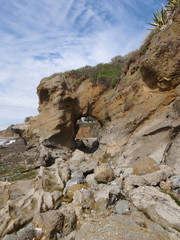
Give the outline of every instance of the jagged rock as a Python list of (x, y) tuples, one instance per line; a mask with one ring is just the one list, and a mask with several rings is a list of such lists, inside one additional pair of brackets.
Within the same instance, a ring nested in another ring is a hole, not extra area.
[(109, 189), (102, 189), (96, 192), (95, 193), (94, 195), (95, 201), (97, 205), (98, 210), (104, 211), (108, 206), (109, 202), (109, 197), (110, 199), (109, 193)]
[(68, 198), (72, 200), (75, 192), (78, 190), (80, 190), (85, 186), (82, 184), (75, 184), (70, 187), (68, 189), (66, 194)]
[(179, 96), (180, 96), (180, 85), (178, 85), (175, 90), (176, 95)]
[(140, 176), (136, 175), (132, 175), (125, 179), (124, 184), (124, 188), (125, 192), (128, 192), (132, 190), (132, 187), (143, 186), (147, 185), (150, 186), (155, 186), (160, 183), (160, 182), (165, 180), (173, 175), (174, 175), (174, 170), (173, 168), (166, 165), (161, 165), (159, 170), (155, 172)]
[(122, 200), (124, 201), (118, 201), (116, 204), (115, 209), (116, 213), (122, 214), (126, 214), (129, 213), (130, 208), (129, 203), (127, 200)]
[(128, 177), (133, 174), (133, 168), (129, 168), (125, 169), (122, 175), (122, 176), (124, 179)]
[(130, 197), (134, 205), (139, 209), (144, 211), (149, 215), (152, 220), (165, 227), (169, 226), (174, 227), (178, 229), (180, 228), (180, 208), (171, 197), (167, 194), (163, 193), (159, 191), (155, 188), (153, 187), (143, 186), (136, 189), (135, 189), (130, 193)]
[(95, 172), (93, 173), (95, 173), (94, 177), (97, 182), (100, 183), (107, 183), (112, 181), (114, 177), (114, 173), (111, 167), (110, 167), (106, 165), (103, 164), (95, 168)]
[(110, 205), (112, 205), (116, 203), (119, 199), (123, 199), (124, 197), (122, 193), (120, 192), (122, 191), (119, 185), (118, 185), (115, 181), (110, 184), (112, 185), (105, 185), (103, 184), (98, 186), (99, 190), (95, 191), (94, 194), (95, 201), (98, 209), (103, 210), (104, 210)]
[(63, 227), (64, 215), (58, 211), (52, 210), (51, 210), (44, 213), (36, 214), (33, 219), (33, 223), (40, 228), (42, 228), (44, 233), (45, 233), (45, 237), (48, 239), (56, 239), (55, 237), (57, 232), (62, 232)]
[(94, 173), (92, 174), (87, 175), (86, 180), (87, 184), (91, 187), (97, 187), (97, 182), (94, 177)]
[(170, 191), (171, 189), (171, 183), (170, 179), (165, 180), (167, 181), (161, 181), (159, 185), (162, 190), (165, 191)]
[(175, 176), (171, 177), (170, 181), (171, 179), (171, 181), (172, 186), (171, 184), (173, 190), (174, 189), (180, 188), (180, 176)]
[(58, 158), (55, 160), (55, 164), (51, 166), (51, 169), (55, 169), (55, 174), (57, 181), (60, 186), (60, 188), (62, 188), (63, 189), (65, 185), (70, 178), (70, 171), (67, 164), (63, 159), (59, 158)]
[(66, 160), (69, 155), (70, 154), (66, 151), (62, 149), (57, 149), (49, 147), (47, 147), (45, 146), (41, 143), (38, 150), (39, 151), (35, 150), (40, 153), (39, 160), (41, 165), (48, 166), (52, 166), (50, 165), (54, 164), (56, 159), (61, 158), (62, 160)]
[(29, 227), (25, 227), (27, 228), (24, 228), (18, 231), (17, 234), (18, 238), (22, 240), (27, 240), (32, 239), (37, 237), (37, 234), (35, 229)]
[(62, 231), (65, 235), (68, 234), (75, 229), (77, 222), (76, 214), (75, 213), (71, 206), (67, 205), (69, 206), (65, 206), (60, 209), (59, 212), (63, 214), (64, 218), (63, 224), (63, 228)]
[(75, 166), (76, 166), (80, 165), (85, 159), (85, 155), (84, 152), (81, 151), (77, 149), (73, 152), (72, 157), (70, 160), (70, 163)]
[(94, 203), (94, 195), (92, 191), (88, 189), (81, 189), (80, 191), (76, 191), (73, 197), (73, 201), (72, 204), (73, 208), (75, 211), (78, 219), (80, 220), (82, 217), (82, 210), (85, 209), (91, 209), (93, 207)]
[(124, 171), (120, 168), (116, 168), (118, 169), (114, 170), (114, 173), (116, 177), (120, 177), (120, 174), (124, 173), (122, 172)]
[(35, 168), (36, 166), (45, 165), (45, 163), (41, 161), (40, 154), (37, 148), (36, 147), (32, 147), (34, 148), (29, 149), (22, 154), (23, 158), (24, 157), (26, 165), (31, 168), (34, 164)]
[(141, 240), (139, 239), (148, 240), (178, 240), (179, 237), (174, 233), (169, 232), (164, 229), (159, 225), (149, 220), (142, 214), (138, 212), (133, 212), (133, 214), (129, 215), (116, 214), (112, 215), (102, 218), (90, 220), (82, 224), (79, 230), (74, 232), (65, 238), (65, 240), (77, 240), (83, 239), (96, 240), (94, 239), (103, 240), (107, 240), (111, 239), (116, 240), (124, 239), (129, 240)]
[(175, 169), (175, 173), (176, 175), (180, 175), (180, 162), (179, 158), (180, 152), (180, 133), (178, 133), (178, 126), (177, 128), (177, 132), (173, 133), (175, 134), (173, 138), (173, 139), (171, 146), (171, 147), (168, 152), (166, 158), (166, 163), (171, 166), (174, 166)]
[(156, 162), (156, 161), (149, 157), (146, 157), (142, 159), (135, 164), (133, 168), (133, 174), (136, 175), (143, 175), (154, 172), (160, 169)]
[(79, 167), (79, 170), (83, 172), (84, 175), (86, 175), (94, 172), (94, 169), (97, 167), (98, 161), (85, 161), (87, 162), (83, 162)]
[(56, 210), (60, 208), (62, 204), (62, 202), (61, 201), (57, 202), (58, 203), (54, 206), (53, 210)]
[(71, 187), (74, 185), (78, 184), (82, 184), (84, 181), (84, 177), (83, 172), (82, 172), (77, 169), (71, 173), (71, 178), (66, 184), (66, 188), (64, 189), (64, 193)]
[(20, 240), (17, 235), (13, 234), (8, 234), (10, 235), (6, 235), (3, 239), (4, 240)]
[(177, 97), (173, 103), (173, 105), (174, 111), (177, 112), (175, 113), (179, 115), (180, 113), (180, 97)]
[[(76, 137), (76, 147), (80, 150), (86, 153), (92, 153), (96, 151), (98, 149), (99, 145), (99, 140), (98, 142), (97, 138), (91, 138), (93, 137), (87, 138), (77, 139), (77, 135)], [(78, 136), (79, 135), (79, 131), (81, 131), (82, 128), (81, 127), (78, 132)]]
[(72, 165), (69, 167), (71, 171), (71, 178), (76, 178), (83, 179), (84, 178), (84, 174), (83, 173), (79, 168)]
[(70, 176), (70, 171), (67, 164), (63, 159), (59, 158), (57, 160), (56, 158), (55, 165), (58, 169), (59, 173), (59, 174), (63, 182), (64, 183), (65, 183), (69, 180)]

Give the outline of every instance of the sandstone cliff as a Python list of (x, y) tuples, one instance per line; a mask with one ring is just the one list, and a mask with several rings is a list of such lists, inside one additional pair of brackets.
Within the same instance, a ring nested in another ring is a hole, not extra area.
[[(37, 89), (37, 93), (39, 97), (39, 115), (33, 118), (28, 122), (22, 126), (16, 126), (16, 131), (20, 133), (30, 147), (41, 145), (58, 148), (64, 147), (74, 150), (75, 145), (76, 127), (76, 121), (83, 116), (91, 116), (98, 120), (102, 128), (99, 132), (100, 149), (99, 153), (106, 152), (120, 159), (124, 162), (122, 155), (131, 163), (142, 156), (151, 155), (158, 158), (158, 162), (166, 161), (164, 159), (171, 151), (170, 147), (173, 147), (172, 136), (178, 135), (177, 132), (179, 124), (179, 87), (177, 87), (180, 82), (180, 43), (179, 38), (180, 32), (179, 28), (180, 18), (178, 11), (164, 30), (158, 32), (154, 31), (148, 36), (140, 50), (132, 53), (124, 67), (129, 70), (124, 71), (120, 77), (120, 81), (114, 88), (110, 87), (106, 87), (102, 84), (95, 84), (89, 79), (84, 78), (78, 85), (77, 80), (74, 76), (67, 73), (60, 74), (56, 74), (41, 81)], [(129, 143), (131, 147), (131, 153), (126, 153), (126, 148), (129, 149)]]
[(7, 129), (0, 131), (0, 138), (15, 138), (19, 136), (17, 133), (16, 135), (12, 129), (12, 127), (15, 125), (12, 125), (7, 128)]

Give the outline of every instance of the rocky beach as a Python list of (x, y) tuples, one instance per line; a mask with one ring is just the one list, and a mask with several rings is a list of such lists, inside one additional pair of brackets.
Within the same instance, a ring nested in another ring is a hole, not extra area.
[(104, 73), (107, 67), (115, 68), (121, 66), (121, 74), (115, 84), (111, 82), (113, 78), (108, 79), (104, 74), (100, 74), (96, 82), (86, 73), (87, 67), (77, 70), (55, 74), (49, 77), (42, 79), (37, 89), (39, 100), (39, 114), (26, 122), (11, 127), (13, 134), (5, 137), (5, 133), (1, 131), (0, 138), (0, 239), (7, 240), (97, 240), (180, 240), (180, 234), (180, 11), (178, 7), (170, 12), (165, 26), (150, 33), (139, 50), (131, 53), (123, 59), (115, 58), (112, 63), (88, 69), (88, 74), (103, 66)]

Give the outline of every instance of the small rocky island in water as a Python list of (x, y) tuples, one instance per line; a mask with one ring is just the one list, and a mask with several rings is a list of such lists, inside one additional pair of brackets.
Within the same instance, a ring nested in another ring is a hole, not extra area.
[(39, 115), (32, 117), (25, 123), (11, 127), (16, 135), (5, 135), (5, 131), (0, 133), (0, 237), (4, 240), (50, 239), (79, 240), (176, 240), (180, 239), (180, 10), (179, 6), (168, 11), (166, 22), (162, 27), (152, 30), (139, 50), (130, 53), (122, 57), (117, 55), (110, 63), (98, 65), (94, 67), (87, 66), (82, 68), (64, 73), (55, 74), (42, 80), (37, 88), (39, 99)]

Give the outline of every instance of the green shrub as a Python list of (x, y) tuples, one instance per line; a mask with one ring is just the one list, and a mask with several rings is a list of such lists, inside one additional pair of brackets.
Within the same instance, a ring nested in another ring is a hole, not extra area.
[(167, 194), (175, 201), (178, 206), (180, 206), (180, 200), (172, 193), (168, 192)]
[(170, 9), (168, 10), (173, 10), (177, 8), (178, 6), (180, 9), (180, 0), (168, 0), (167, 7)]
[(157, 28), (158, 29), (159, 29), (166, 23), (167, 17), (167, 12), (165, 8), (162, 8), (161, 12), (158, 11), (158, 9), (156, 14), (153, 14), (153, 21), (155, 22), (152, 22), (149, 24)]
[(76, 85), (78, 85), (82, 82), (83, 78), (90, 78), (90, 79), (94, 84), (98, 84), (103, 86), (106, 87), (110, 87), (108, 86), (115, 87), (115, 86), (119, 80), (122, 70), (123, 63), (118, 61), (119, 56), (117, 56), (117, 59), (112, 61), (113, 62), (105, 64), (101, 63), (95, 66), (87, 66), (74, 70), (67, 72), (68, 74), (76, 79)]
[(121, 63), (123, 64), (124, 62), (124, 57), (120, 55), (116, 56), (111, 59), (111, 62), (112, 64)]
[(106, 88), (106, 86), (110, 86), (110, 84), (114, 88), (117, 83), (120, 77), (121, 73), (121, 65), (117, 63), (118, 64), (114, 64), (110, 63), (108, 64), (104, 64), (104, 65), (98, 75), (98, 84), (104, 85)]

